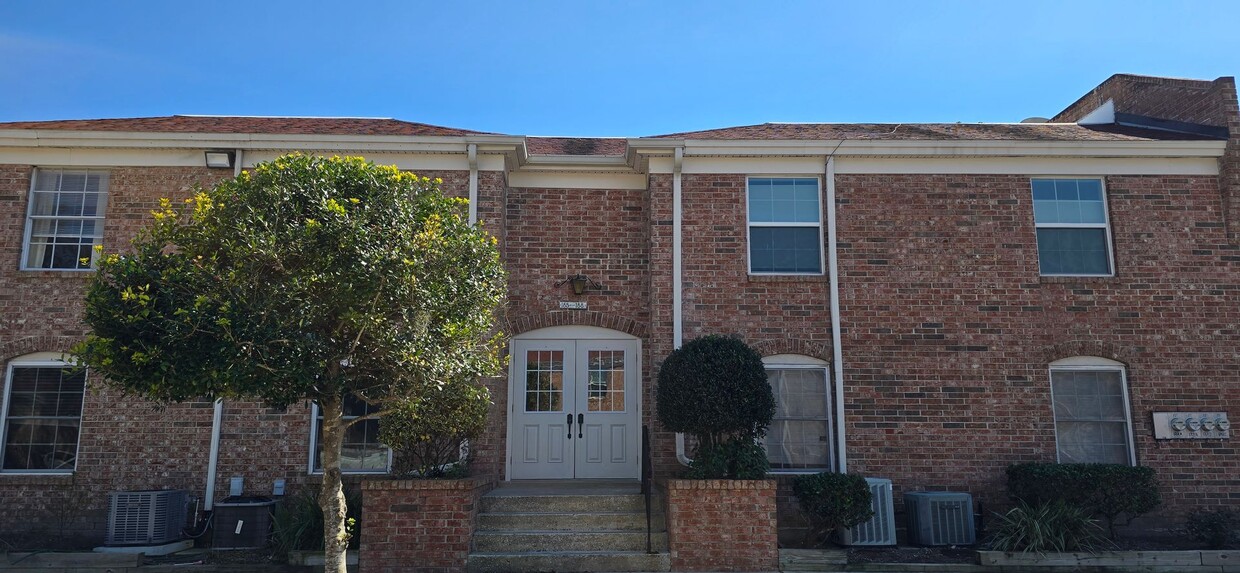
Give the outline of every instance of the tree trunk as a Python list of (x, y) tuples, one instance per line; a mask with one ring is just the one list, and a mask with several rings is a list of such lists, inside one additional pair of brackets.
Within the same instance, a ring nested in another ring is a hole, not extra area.
[(343, 400), (337, 397), (330, 400), (320, 401), (319, 406), (323, 417), (320, 461), (323, 469), (323, 481), (318, 500), (324, 517), (325, 573), (346, 573), (346, 551), (349, 540), (349, 535), (346, 526), (346, 501), (343, 491), (340, 466), (341, 449), (346, 427), (342, 417)]

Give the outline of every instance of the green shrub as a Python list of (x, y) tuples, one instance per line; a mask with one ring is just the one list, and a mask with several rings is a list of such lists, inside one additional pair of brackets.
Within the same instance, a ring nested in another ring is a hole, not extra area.
[(684, 476), (690, 479), (763, 479), (770, 468), (765, 449), (751, 439), (743, 438), (733, 438), (724, 442), (698, 448), (690, 465)]
[(1233, 509), (1224, 507), (1212, 510), (1199, 510), (1190, 515), (1186, 527), (1188, 532), (1191, 537), (1206, 544), (1211, 549), (1223, 549), (1240, 537), (1240, 513)]
[(1149, 512), (1161, 505), (1158, 479), (1152, 468), (1127, 466), (1118, 464), (1075, 464), (1025, 463), (1010, 466), (1007, 471), (1007, 484), (1009, 493), (1014, 500), (1032, 506), (1036, 506), (1059, 502), (1084, 509), (1089, 515), (1104, 517), (1110, 537), (1115, 537), (1115, 525), (1128, 523), (1131, 519)]
[(701, 444), (708, 445), (723, 441), (731, 437), (759, 438), (769, 425), (775, 410), (775, 403), (760, 354), (737, 338), (711, 335), (690, 341), (671, 353), (664, 361), (658, 374), (657, 411), (660, 420), (669, 431), (689, 433), (699, 438)]
[(806, 536), (806, 545), (814, 545), (841, 528), (850, 528), (873, 517), (870, 488), (863, 476), (833, 472), (798, 476), (793, 481), (793, 491), (810, 526)]
[(990, 543), (991, 550), (1015, 552), (1068, 552), (1080, 549), (1089, 551), (1107, 545), (1102, 530), (1086, 508), (1070, 505), (1062, 501), (1056, 501), (1033, 506), (1023, 503), (1003, 514), (995, 513), (997, 522)]
[[(318, 488), (306, 488), (295, 494), (288, 495), (275, 506), (272, 517), (272, 543), (275, 556), (286, 561), (289, 552), (296, 550), (316, 550), (320, 551), (324, 549), (323, 514), (317, 499), (319, 492)], [(356, 534), (359, 530), (359, 521), (361, 513), (361, 498), (360, 491), (346, 486), (345, 491), (347, 507), (346, 530), (350, 538), (348, 548), (357, 549), (361, 538)]]
[(462, 442), (478, 438), (484, 429), (490, 401), (488, 390), (477, 381), (459, 380), (429, 388), (415, 397), (396, 403), (379, 419), (379, 440), (393, 450), (393, 475), (417, 477), (424, 479), (452, 479), (467, 476), (466, 460), (460, 459), (460, 447)]
[(702, 458), (685, 476), (698, 479), (715, 478), (754, 479), (762, 478), (769, 467), (765, 455), (754, 442), (763, 436), (775, 412), (775, 401), (760, 354), (738, 338), (710, 335), (690, 341), (671, 353), (664, 361), (659, 371), (657, 391), (657, 417), (668, 430), (690, 434), (696, 438), (698, 447), (695, 458)]

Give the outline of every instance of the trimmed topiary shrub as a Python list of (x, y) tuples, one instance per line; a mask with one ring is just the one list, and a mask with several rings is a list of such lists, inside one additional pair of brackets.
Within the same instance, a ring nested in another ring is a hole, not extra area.
[(833, 472), (798, 476), (793, 481), (793, 492), (810, 526), (806, 534), (806, 544), (811, 546), (823, 541), (838, 529), (852, 527), (873, 517), (870, 488), (863, 476)]
[(430, 388), (416, 397), (397, 404), (379, 420), (379, 440), (393, 450), (393, 476), (427, 479), (451, 479), (467, 477), (467, 459), (461, 459), (461, 446), (463, 442), (477, 438), (484, 429), (490, 401), (489, 392), (482, 384), (475, 381), (459, 380), (447, 382), (436, 388)]
[(764, 477), (769, 465), (763, 452), (754, 442), (763, 436), (775, 412), (775, 402), (760, 354), (737, 338), (712, 335), (690, 341), (671, 353), (663, 362), (658, 375), (657, 398), (657, 417), (668, 430), (689, 434), (697, 438), (698, 448), (695, 463), (688, 477), (703, 479), (715, 478), (754, 479)]
[(1007, 484), (1010, 496), (1016, 501), (1035, 506), (1059, 502), (1086, 510), (1092, 516), (1104, 517), (1110, 537), (1115, 538), (1115, 524), (1126, 524), (1136, 517), (1152, 511), (1161, 504), (1158, 480), (1153, 468), (1128, 466), (1117, 464), (1077, 464), (1025, 463), (1011, 466), (1007, 469)]

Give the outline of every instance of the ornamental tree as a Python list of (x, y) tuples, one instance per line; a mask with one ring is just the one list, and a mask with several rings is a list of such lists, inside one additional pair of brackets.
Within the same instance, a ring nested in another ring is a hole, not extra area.
[[(341, 485), (340, 452), (346, 428), (437, 392), (440, 388), (496, 373), (499, 369), (498, 334), (493, 328), (493, 312), (507, 289), (494, 238), (465, 220), (464, 200), (444, 197), (436, 181), (355, 158), (323, 158), (296, 154), (280, 157), (195, 195), (180, 205), (163, 199), (152, 223), (135, 237), (131, 253), (102, 255), (87, 292), (85, 319), (93, 333), (75, 349), (80, 361), (122, 389), (165, 403), (205, 397), (255, 399), (275, 408), (313, 399), (323, 412), (321, 454), (324, 477), (319, 503), (325, 517), (324, 538), (327, 572), (345, 572), (346, 504)], [(342, 419), (342, 403), (348, 395), (380, 407), (376, 413), (348, 421)]]

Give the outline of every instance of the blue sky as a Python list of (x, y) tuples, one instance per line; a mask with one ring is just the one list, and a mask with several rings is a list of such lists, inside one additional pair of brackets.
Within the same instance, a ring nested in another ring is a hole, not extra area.
[(1240, 1), (991, 1), (735, 2), (453, 1), (329, 2), (313, 0), (114, 1), (4, 0), (0, 5), (0, 121), (193, 114), (393, 117), (448, 126), (524, 135), (633, 136), (775, 121), (877, 122), (1010, 121), (1057, 112), (1114, 72), (1210, 79), (1240, 73)]

